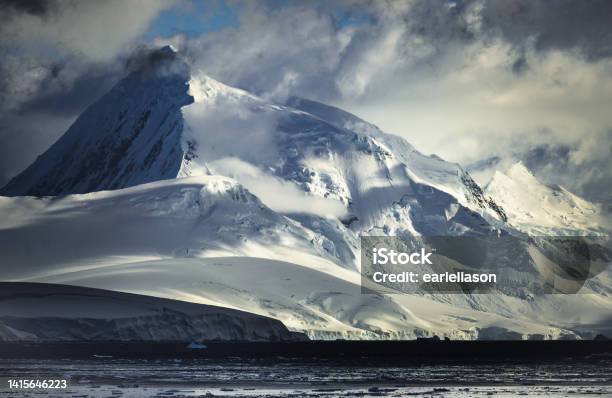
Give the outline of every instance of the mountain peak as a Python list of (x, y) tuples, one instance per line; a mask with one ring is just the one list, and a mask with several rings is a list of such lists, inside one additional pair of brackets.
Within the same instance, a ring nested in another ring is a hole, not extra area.
[(520, 161), (518, 161), (508, 168), (506, 174), (513, 179), (518, 180), (537, 180), (533, 173)]
[(543, 183), (521, 162), (516, 162), (506, 172), (496, 171), (493, 177), (484, 190), (508, 212), (509, 222), (520, 230), (537, 235), (553, 232), (555, 234), (580, 234), (585, 231), (590, 232), (596, 232), (603, 228), (599, 215), (601, 211), (597, 205), (587, 201), (559, 186), (551, 186)]
[(540, 186), (542, 184), (535, 176), (522, 162), (519, 161), (514, 163), (509, 167), (504, 170), (495, 170), (489, 182), (486, 187), (487, 191), (498, 187), (520, 185), (524, 187), (531, 186)]
[(144, 51), (132, 57), (128, 64), (129, 74), (119, 82), (106, 94), (82, 113), (64, 135), (32, 164), (0, 190), (0, 194), (8, 196), (35, 196), (62, 195), (120, 188), (175, 177), (180, 169), (182, 159), (181, 142), (183, 123), (181, 108), (193, 102), (193, 97), (188, 94), (189, 65), (168, 46), (160, 49)]

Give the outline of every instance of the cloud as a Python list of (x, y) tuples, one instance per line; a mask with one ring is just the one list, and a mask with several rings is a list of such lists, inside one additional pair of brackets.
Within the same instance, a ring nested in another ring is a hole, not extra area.
[(164, 8), (172, 6), (173, 1), (53, 1), (5, 1), (0, 1), (0, 143), (0, 185), (28, 165), (66, 130), (74, 119), (90, 104), (106, 92), (126, 72), (125, 59), (132, 51), (151, 20)]
[(240, 23), (238, 28), (231, 28), (205, 34), (199, 38), (184, 41), (182, 49), (193, 59), (195, 66), (215, 78), (228, 84), (249, 89), (258, 93), (281, 96), (291, 91), (306, 91), (314, 78), (318, 76), (317, 90), (333, 92), (335, 90), (333, 76), (347, 43), (346, 33), (337, 29), (330, 15), (322, 13), (307, 3), (297, 4), (290, 7), (269, 9), (258, 3), (244, 3), (240, 15)]
[[(193, 137), (199, 146), (195, 149), (197, 156), (206, 161), (211, 161), (226, 157), (237, 157), (251, 163), (273, 165), (278, 162), (279, 156), (275, 137), (278, 122), (276, 111), (268, 109), (261, 109), (258, 101), (239, 91), (234, 90), (206, 77), (194, 78), (190, 81), (190, 93), (195, 99), (195, 103), (183, 109), (184, 122), (187, 134), (184, 138), (188, 141)], [(216, 91), (231, 92), (228, 96), (215, 96)]]
[(143, 34), (151, 21), (162, 10), (173, 5), (173, 1), (151, 0), (133, 0), (128, 2), (117, 0), (108, 0), (104, 1), (47, 1), (5, 2), (0, 8), (2, 25), (0, 29), (0, 45), (16, 47), (20, 50), (29, 49), (43, 53), (48, 47), (68, 53), (75, 53), (93, 60), (109, 60), (123, 50), (130, 43)]
[[(153, 45), (172, 43), (190, 59), (194, 67), (227, 84), (245, 88), (265, 97), (280, 101), (292, 94), (330, 103), (348, 110), (392, 133), (402, 135), (419, 149), (464, 164), (492, 156), (508, 157), (544, 146), (571, 148), (571, 168), (565, 169), (551, 159), (545, 175), (552, 181), (582, 181), (580, 189), (593, 195), (598, 181), (605, 181), (607, 171), (595, 172), (595, 165), (586, 166), (591, 158), (602, 159), (597, 167), (612, 171), (612, 159), (607, 164), (600, 152), (610, 148), (602, 144), (612, 126), (607, 105), (612, 102), (611, 2), (607, 1), (531, 0), (456, 0), (365, 1), (359, 0), (294, 2), (265, 1), (230, 3), (239, 23), (196, 37), (180, 32), (171, 37), (154, 37)], [(152, 17), (170, 3), (148, 3), (144, 8), (136, 2), (49, 2), (11, 2), (2, 6), (1, 44), (20, 51), (4, 51), (0, 68), (2, 91), (12, 95), (0, 97), (0, 108), (15, 110), (36, 106), (38, 115), (76, 112), (74, 104), (90, 102), (85, 92), (96, 92), (86, 81), (111, 81), (111, 75), (89, 75), (89, 71), (120, 69), (115, 62), (131, 50)], [(236, 131), (252, 131), (242, 142), (232, 142), (222, 135), (215, 138), (214, 146), (223, 148), (222, 156), (273, 156), (274, 150), (263, 133), (273, 126), (274, 120), (251, 126), (247, 112), (236, 118), (220, 113), (216, 125), (211, 117), (204, 124), (215, 131), (223, 126)], [(262, 153), (247, 151), (249, 141)]]
[(404, 1), (382, 2), (345, 1), (330, 2), (316, 1), (304, 3), (294, 2), (283, 4), (265, 1), (241, 3), (236, 12), (240, 21), (239, 26), (207, 33), (195, 39), (179, 34), (170, 38), (156, 38), (157, 43), (174, 43), (191, 58), (196, 66), (218, 80), (270, 97), (281, 98), (294, 94), (329, 100), (363, 95), (373, 86), (392, 79), (395, 73), (401, 73), (405, 67), (428, 60), (452, 42), (469, 40), (471, 36), (463, 6), (457, 5), (451, 7), (447, 1)]
[(338, 218), (346, 214), (346, 208), (338, 201), (307, 194), (295, 184), (270, 175), (249, 163), (234, 157), (225, 157), (209, 163), (208, 165), (213, 173), (232, 177), (261, 199), (267, 206), (278, 212), (287, 214), (292, 213), (301, 213), (317, 215), (323, 217), (329, 217)]
[[(510, 138), (525, 133), (538, 140), (538, 130), (547, 129), (556, 133), (551, 138), (566, 142), (586, 134), (599, 134), (612, 126), (612, 121), (606, 106), (612, 101), (612, 63), (609, 59), (593, 63), (562, 52), (554, 52), (543, 58), (531, 52), (524, 55), (529, 68), (517, 76), (508, 69), (515, 60), (506, 42), (498, 41), (490, 44), (473, 43), (460, 55), (451, 55), (435, 69), (414, 68), (411, 75), (396, 83), (395, 87), (385, 87), (384, 93), (375, 93), (365, 98), (339, 101), (368, 120), (373, 120), (385, 130), (403, 135), (420, 149), (429, 152), (437, 152), (456, 161), (470, 160), (474, 157), (483, 157), (492, 146), (499, 146), (499, 137)], [(462, 142), (467, 144), (463, 151), (456, 147)]]
[[(0, 3), (0, 79), (0, 111), (5, 112), (20, 108), (24, 103), (60, 93), (65, 93), (66, 100), (75, 102), (79, 94), (71, 92), (76, 85), (82, 87), (89, 80), (93, 96), (99, 94), (100, 89), (108, 89), (106, 77), (113, 74), (116, 79), (118, 72), (117, 57), (124, 57), (135, 47), (135, 41), (144, 31), (150, 22), (163, 8), (171, 6), (173, 2), (153, 1), (137, 1), (124, 2), (112, 0), (103, 2), (59, 1), (27, 1), (23, 2), (7, 1)], [(101, 87), (97, 91), (95, 85)]]
[(489, 158), (488, 162), (476, 162), (468, 165), (468, 169), (477, 181), (484, 185), (489, 181), (495, 170), (505, 170), (518, 161), (520, 161), (535, 174), (538, 179), (544, 183), (561, 185), (569, 190), (593, 201), (607, 203), (612, 203), (612, 197), (608, 188), (612, 183), (612, 171), (610, 171), (610, 155), (612, 151), (612, 129), (599, 135), (593, 134), (569, 143), (561, 143), (553, 138), (555, 133), (542, 131), (541, 135), (549, 138), (536, 144), (528, 144), (533, 141), (526, 135), (518, 137), (503, 151), (499, 151), (499, 155)]
[(539, 52), (556, 51), (574, 51), (590, 60), (597, 60), (612, 56), (612, 3), (606, 0), (577, 1), (569, 0), (494, 0), (482, 2), (480, 20), (483, 31), (492, 34), (498, 34), (504, 39), (520, 49), (530, 45)]
[[(5, 1), (0, 2), (0, 70), (2, 93), (0, 97), (0, 110), (17, 108), (21, 103), (48, 93), (54, 89), (69, 91), (73, 82), (79, 79), (81, 74), (86, 75), (94, 82), (106, 69), (106, 74), (116, 72), (115, 64), (118, 56), (124, 57), (131, 52), (151, 21), (164, 9), (171, 6), (175, 2), (162, 0), (144, 1), (138, 0), (127, 2), (113, 0), (96, 2), (92, 1), (60, 1), (56, 0), (42, 1)], [(90, 73), (93, 67), (96, 73)]]

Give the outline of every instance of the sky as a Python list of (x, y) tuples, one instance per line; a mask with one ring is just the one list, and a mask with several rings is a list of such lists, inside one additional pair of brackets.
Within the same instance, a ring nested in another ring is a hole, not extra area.
[(350, 111), (390, 133), (399, 134), (424, 153), (433, 153), (469, 168), (483, 184), (493, 171), (520, 160), (545, 182), (559, 184), (591, 200), (612, 203), (612, 39), (612, 2), (605, 0), (498, 0), (451, 1), (445, 0), (377, 1), (244, 1), (126, 0), (76, 1), (0, 0), (0, 186), (26, 167), (68, 128), (80, 113), (124, 76), (132, 59), (144, 50), (172, 43), (199, 70), (224, 83), (246, 89), (278, 103), (293, 95), (328, 103)]

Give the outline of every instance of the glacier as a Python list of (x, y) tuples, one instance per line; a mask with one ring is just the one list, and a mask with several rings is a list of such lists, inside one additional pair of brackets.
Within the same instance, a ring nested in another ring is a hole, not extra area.
[(177, 341), (189, 342), (208, 340), (291, 341), (305, 340), (305, 336), (290, 332), (280, 321), (230, 309), (104, 290), (54, 284), (26, 283), (12, 283), (0, 282), (0, 341), (42, 342), (93, 341)]

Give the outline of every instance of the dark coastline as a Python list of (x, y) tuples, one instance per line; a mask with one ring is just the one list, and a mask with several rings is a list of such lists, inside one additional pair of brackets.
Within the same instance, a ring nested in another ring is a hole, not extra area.
[(612, 341), (419, 341), (353, 341), (338, 340), (332, 341), (278, 342), (205, 342), (206, 348), (188, 348), (188, 344), (183, 342), (110, 342), (0, 343), (0, 358), (8, 359), (63, 358), (210, 358), (258, 358), (274, 360), (294, 359), (318, 361), (351, 361), (366, 359), (371, 363), (405, 363), (447, 361), (469, 361), (480, 360), (497, 362), (518, 361), (553, 361), (561, 359), (569, 359), (575, 361), (612, 358)]

